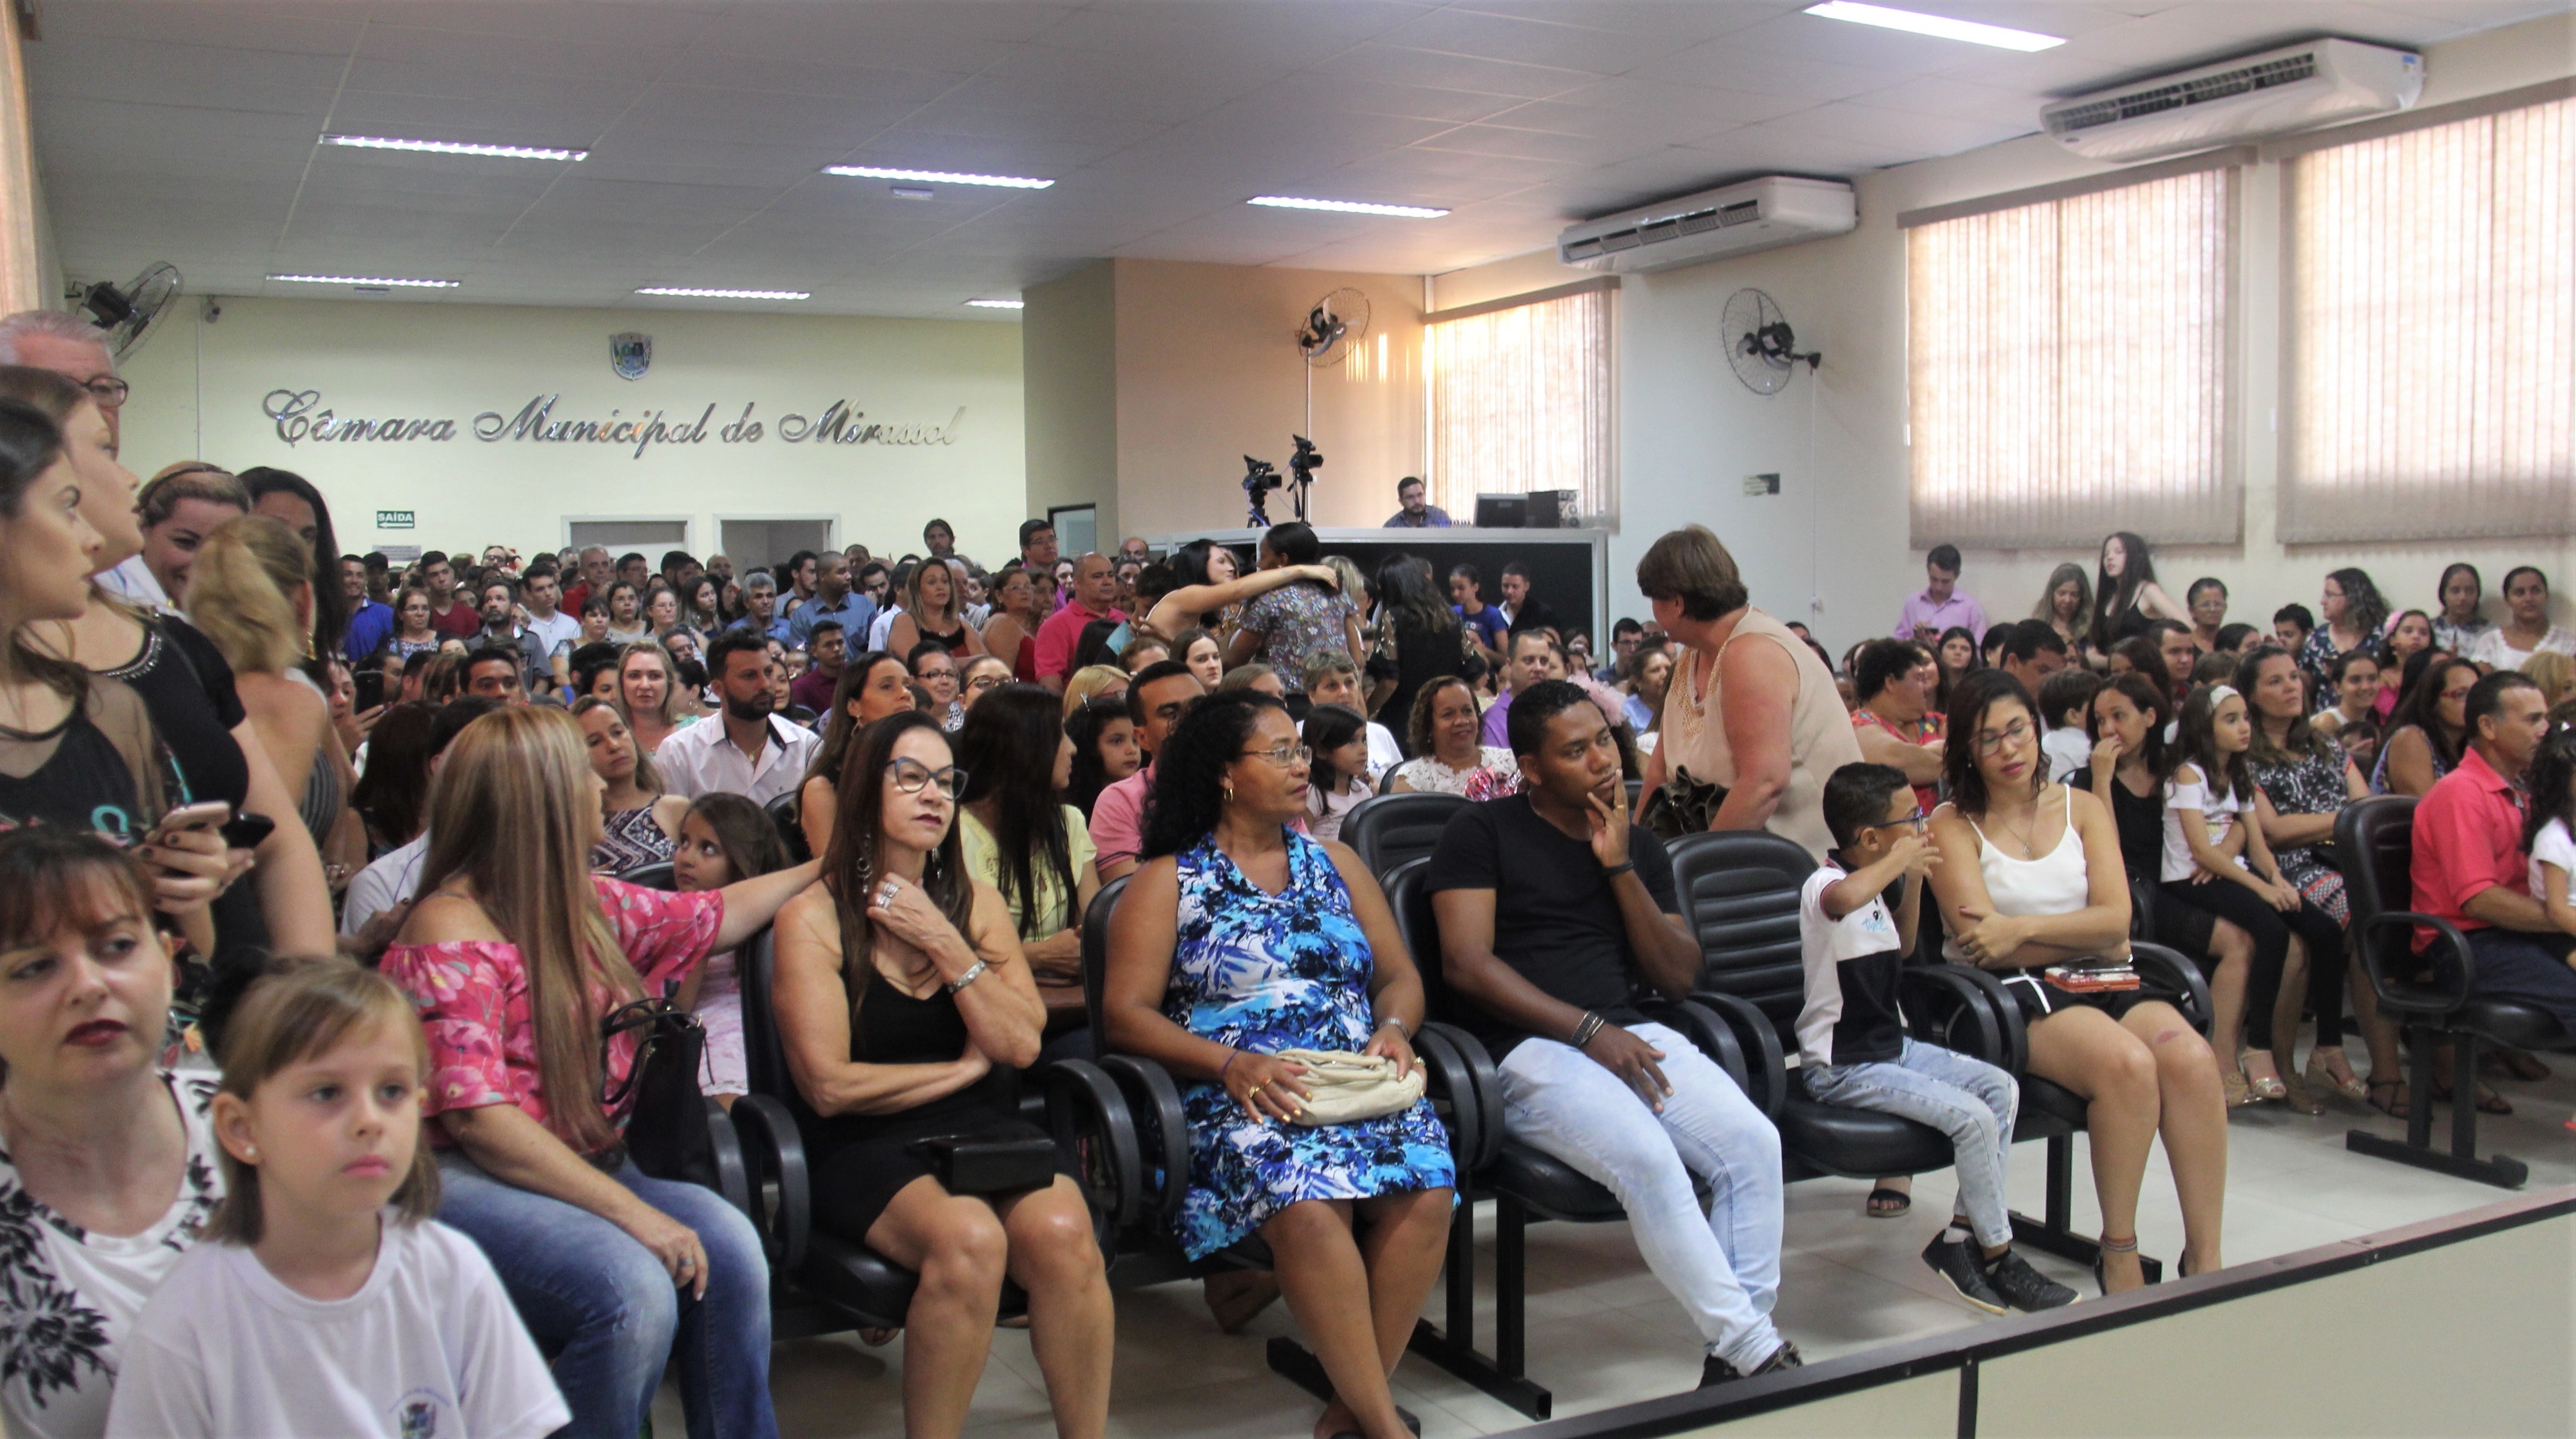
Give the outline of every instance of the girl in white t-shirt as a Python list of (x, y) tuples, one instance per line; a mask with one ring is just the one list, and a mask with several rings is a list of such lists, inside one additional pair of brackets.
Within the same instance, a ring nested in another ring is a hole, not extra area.
[(2571, 895), (2571, 877), (2576, 871), (2576, 785), (2576, 735), (2560, 733), (2544, 743), (2528, 768), (2529, 812), (2525, 830), (2525, 846), (2529, 856), (2529, 890), (2532, 898), (2541, 902), (2552, 924), (2563, 933), (2576, 935), (2576, 895)]
[(2196, 906), (2247, 931), (2255, 945), (2251, 963), (2221, 962), (2211, 980), (2213, 1052), (2220, 1057), (2222, 1089), (2231, 1108), (2260, 1100), (2284, 1100), (2303, 1113), (2321, 1113), (2323, 1105), (2306, 1092), (2293, 1054), (2310, 972), (2306, 955), (2344, 943), (2340, 925), (2282, 878), (2256, 819), (2258, 796), (2247, 759), (2254, 732), (2245, 699), (2233, 686), (2221, 683), (2195, 689), (2178, 717), (2174, 763), (2165, 785), (2164, 845), (2158, 901)]
[(388, 1439), (535, 1439), (567, 1424), (571, 1415), (487, 1260), (470, 1240), (430, 1218), (438, 1205), (438, 1170), (418, 1136), (429, 1050), (410, 1002), (388, 979), (340, 960), (299, 963), (258, 981), (227, 1026), (225, 1075), (211, 1112), (229, 1192), (202, 1242), (174, 1266), (137, 1319), (107, 1422), (109, 1436), (191, 1439), (201, 1436), (384, 1436)]

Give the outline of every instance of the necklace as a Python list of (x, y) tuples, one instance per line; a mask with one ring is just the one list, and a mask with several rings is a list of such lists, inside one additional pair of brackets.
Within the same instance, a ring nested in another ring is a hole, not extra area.
[(2034, 803), (2028, 823), (2017, 827), (2005, 822), (2000, 815), (1990, 811), (1989, 817), (2001, 831), (2018, 841), (2022, 850), (2022, 859), (2036, 858), (2034, 834), (2037, 817), (2037, 809)]

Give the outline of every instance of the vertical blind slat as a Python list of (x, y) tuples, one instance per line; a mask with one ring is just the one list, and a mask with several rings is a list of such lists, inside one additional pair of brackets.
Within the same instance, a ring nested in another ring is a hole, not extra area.
[(1610, 292), (1593, 291), (1429, 325), (1426, 334), (1432, 432), (1427, 479), (1434, 503), (1460, 517), (1472, 513), (1477, 494), (1576, 489), (1583, 514), (1602, 515), (1612, 511), (1613, 418)]

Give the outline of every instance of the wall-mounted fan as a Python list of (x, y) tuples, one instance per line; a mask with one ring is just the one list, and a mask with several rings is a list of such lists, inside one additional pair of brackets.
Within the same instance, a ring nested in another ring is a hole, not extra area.
[(90, 286), (80, 295), (78, 305), (108, 334), (112, 354), (120, 360), (139, 349), (180, 294), (183, 278), (173, 265), (163, 262), (152, 264), (122, 287), (103, 280)]
[(1812, 371), (1821, 365), (1821, 351), (1799, 353), (1795, 348), (1795, 333), (1776, 302), (1762, 290), (1745, 287), (1728, 298), (1723, 315), (1723, 330), (1728, 359), (1737, 377), (1755, 393), (1771, 397), (1786, 388), (1795, 365), (1803, 361)]
[(1296, 335), (1297, 346), (1309, 367), (1326, 368), (1342, 363), (1367, 334), (1371, 315), (1370, 301), (1363, 291), (1347, 287), (1330, 292), (1316, 302)]

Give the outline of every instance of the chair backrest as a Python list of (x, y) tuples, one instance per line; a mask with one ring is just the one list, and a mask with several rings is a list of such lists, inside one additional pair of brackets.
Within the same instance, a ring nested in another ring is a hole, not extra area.
[(1103, 988), (1110, 947), (1110, 928), (1116, 906), (1129, 882), (1131, 876), (1122, 876), (1103, 885), (1083, 915), (1081, 933), (1081, 959), (1087, 1018), (1096, 1048), (1107, 1053), (1106, 1030), (1103, 1021)]
[(1817, 863), (1803, 846), (1763, 830), (1697, 833), (1668, 845), (1677, 899), (1704, 952), (1704, 986), (1751, 1002), (1788, 1035), (1805, 1003), (1799, 916), (1799, 892)]
[(2412, 909), (2411, 860), (2411, 826), (2418, 798), (2392, 793), (2351, 802), (2337, 814), (2334, 832), (2337, 861), (2344, 875), (2353, 934), (2368, 944), (2404, 943), (2404, 931), (2401, 926), (2377, 927), (2370, 922), (2383, 913)]
[(675, 865), (670, 861), (666, 860), (635, 867), (616, 876), (627, 883), (647, 888), (665, 891), (676, 891)]
[(806, 1110), (786, 1063), (774, 1016), (775, 976), (775, 928), (765, 926), (735, 952), (748, 1082), (751, 1091), (783, 1102), (802, 1119)]
[(1428, 857), (1450, 820), (1471, 802), (1460, 796), (1426, 792), (1375, 795), (1360, 802), (1343, 819), (1339, 837), (1358, 854), (1366, 868), (1383, 883), (1396, 868), (1413, 859)]
[(765, 810), (780, 836), (788, 854), (791, 864), (802, 864), (814, 858), (801, 828), (799, 791), (792, 790), (767, 803)]
[(1408, 860), (1383, 877), (1382, 884), (1402, 939), (1423, 981), (1426, 1001), (1425, 1014), (1428, 1020), (1456, 1022), (1455, 1001), (1445, 987), (1437, 921), (1427, 880), (1429, 862), (1427, 856)]

